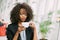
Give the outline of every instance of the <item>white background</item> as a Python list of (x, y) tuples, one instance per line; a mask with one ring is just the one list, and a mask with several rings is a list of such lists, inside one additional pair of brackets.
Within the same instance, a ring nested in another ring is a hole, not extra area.
[[(16, 0), (18, 1), (14, 0), (0, 0), (0, 18), (3, 19), (8, 23), (10, 23), (10, 18), (9, 20), (10, 16), (9, 13), (10, 15), (10, 10), (14, 7), (16, 2), (20, 2), (21, 3), (25, 2), (31, 6), (33, 10), (34, 17), (34, 21), (38, 21), (40, 23), (42, 20), (47, 18), (47, 14), (50, 12), (53, 12), (52, 19), (51, 19), (53, 23), (53, 24), (49, 26), (52, 28), (53, 28), (50, 33), (49, 32), (47, 39), (48, 37), (48, 40), (60, 40), (60, 34), (59, 32), (59, 37), (58, 34), (59, 22), (55, 22), (57, 21), (56, 18), (57, 17), (56, 14), (57, 11), (60, 10), (60, 0)], [(7, 40), (5, 35), (4, 37), (0, 37), (0, 40)], [(38, 27), (39, 29), (39, 25), (37, 28), (38, 34), (39, 35), (38, 38), (41, 38), (39, 31)], [(58, 39), (56, 38), (58, 37)]]

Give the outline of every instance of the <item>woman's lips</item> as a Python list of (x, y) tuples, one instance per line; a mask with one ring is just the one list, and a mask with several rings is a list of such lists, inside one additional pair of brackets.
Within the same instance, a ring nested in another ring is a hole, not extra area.
[(25, 21), (25, 18), (23, 18), (21, 19)]

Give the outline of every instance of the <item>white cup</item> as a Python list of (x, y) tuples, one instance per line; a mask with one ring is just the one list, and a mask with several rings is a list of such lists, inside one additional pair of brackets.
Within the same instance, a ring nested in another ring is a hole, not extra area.
[(22, 22), (22, 25), (26, 28), (30, 27), (29, 26), (29, 22)]

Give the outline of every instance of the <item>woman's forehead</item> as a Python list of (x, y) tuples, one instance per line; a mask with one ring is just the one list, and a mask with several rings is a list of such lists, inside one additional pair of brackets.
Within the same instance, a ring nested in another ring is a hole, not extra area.
[(26, 9), (22, 8), (20, 9), (20, 13), (27, 13)]

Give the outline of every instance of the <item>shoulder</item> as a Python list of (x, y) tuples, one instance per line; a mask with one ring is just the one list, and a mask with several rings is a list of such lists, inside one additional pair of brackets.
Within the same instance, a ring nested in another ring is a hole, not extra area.
[(17, 30), (18, 29), (17, 24), (9, 24), (6, 30), (8, 32), (13, 32), (11, 33), (15, 34)]
[(11, 27), (15, 25), (12, 24), (9, 24), (7, 28), (13, 28)]
[(7, 28), (8, 30), (13, 29), (15, 29), (17, 25), (18, 24), (9, 24)]

